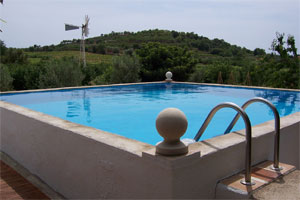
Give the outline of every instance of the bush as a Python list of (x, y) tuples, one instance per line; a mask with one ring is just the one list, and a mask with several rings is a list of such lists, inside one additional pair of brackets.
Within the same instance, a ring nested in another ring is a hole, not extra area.
[(84, 86), (85, 85), (91, 85), (94, 79), (96, 79), (96, 77), (101, 76), (106, 70), (106, 69), (110, 67), (110, 64), (105, 63), (102, 63), (98, 64), (87, 64), (87, 65), (84, 69), (83, 67), (83, 72), (85, 76), (82, 82)]
[(105, 70), (102, 74), (97, 76), (91, 83), (97, 85), (115, 83), (132, 83), (140, 81), (140, 75), (139, 77), (141, 67), (140, 63), (138, 59), (135, 55), (131, 56), (127, 55), (122, 55), (124, 56), (115, 56), (112, 61), (112, 66), (107, 66)]
[(4, 63), (16, 63), (21, 64), (28, 63), (28, 61), (27, 57), (24, 52), (24, 51), (20, 49), (16, 49), (10, 48), (5, 51), (5, 55), (3, 57), (2, 55), (1, 62)]
[(112, 70), (110, 80), (111, 83), (132, 83), (140, 81), (140, 79), (139, 75), (141, 66), (140, 65), (138, 58), (134, 56), (123, 55), (123, 56), (114, 57), (112, 61)]
[(41, 74), (43, 70), (42, 63), (38, 64), (33, 64), (24, 66), (26, 67), (26, 68), (24, 76), (25, 84), (25, 88), (28, 89), (38, 89), (39, 87), (39, 82), (40, 74)]
[(196, 69), (190, 76), (188, 81), (193, 82), (200, 82), (198, 83), (204, 82), (205, 78), (206, 75), (204, 74), (206, 73), (205, 70), (205, 66), (202, 66), (198, 64), (197, 66), (196, 64)]
[(108, 66), (110, 67), (107, 67), (103, 73), (95, 78), (95, 79), (91, 81), (91, 84), (94, 85), (100, 85), (112, 83), (110, 82), (111, 78), (112, 70), (112, 66)]
[(12, 85), (13, 83), (13, 88), (16, 90), (24, 90), (29, 88), (26, 88), (26, 82), (25, 77), (26, 69), (26, 65), (16, 64), (10, 64), (9, 66), (10, 73), (13, 79)]
[[(241, 76), (242, 68), (238, 66), (233, 66), (225, 63), (221, 63), (217, 62), (216, 63), (208, 65), (198, 65), (196, 66), (196, 70), (190, 75), (189, 80), (190, 81), (195, 82), (216, 83), (217, 83), (219, 78), (222, 78), (223, 81), (228, 84), (241, 84), (243, 80)], [(219, 77), (220, 73), (222, 77)]]
[(5, 91), (12, 90), (13, 88), (12, 81), (13, 83), (13, 78), (11, 76), (7, 66), (3, 64), (1, 64), (0, 67), (0, 91)]
[(49, 62), (45, 64), (44, 72), (40, 74), (39, 81), (39, 87), (42, 88), (66, 87), (75, 86), (80, 86), (84, 77), (81, 68), (78, 63), (78, 60), (77, 60), (73, 58), (62, 58), (64, 59), (56, 60), (52, 60)]

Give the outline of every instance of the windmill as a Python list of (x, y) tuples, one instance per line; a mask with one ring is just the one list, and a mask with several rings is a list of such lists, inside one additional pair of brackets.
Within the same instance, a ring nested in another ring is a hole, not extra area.
[[(4, 23), (6, 23), (6, 21), (0, 18), (0, 22), (1, 21)], [(3, 0), (0, 0), (0, 3), (3, 4)], [(1, 32), (2, 32), (1, 28), (0, 31)]]
[(73, 30), (81, 28), (82, 32), (82, 35), (80, 45), (80, 61), (82, 58), (83, 62), (83, 66), (86, 67), (86, 63), (85, 48), (85, 36), (86, 38), (89, 34), (89, 18), (87, 14), (85, 17), (85, 23), (80, 26), (73, 25), (69, 24), (65, 24), (65, 31)]

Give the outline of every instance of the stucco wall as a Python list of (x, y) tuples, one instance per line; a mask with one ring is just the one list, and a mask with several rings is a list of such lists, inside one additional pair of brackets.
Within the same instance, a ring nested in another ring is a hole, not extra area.
[[(44, 181), (55, 190), (68, 198), (179, 198), (213, 198), (217, 181), (244, 169), (245, 153), (244, 130), (189, 145), (189, 155), (174, 157), (167, 157), (155, 155), (155, 147), (150, 145), (91, 128), (72, 123), (18, 106), (0, 101), (1, 125), (1, 150), (10, 156)], [(295, 165), (299, 168), (299, 135), (300, 113), (296, 113), (281, 119), (281, 140), (280, 161)], [(252, 164), (258, 163), (268, 159), (273, 159), (274, 122), (270, 121), (258, 126), (253, 127), (253, 149)]]
[(153, 146), (130, 140), (94, 129), (88, 128), (36, 112), (17, 106), (13, 106), (6, 103), (1, 108), (1, 150), (20, 163), (32, 173), (39, 177), (55, 190), (68, 198), (77, 198), (81, 199), (86, 198), (117, 198), (121, 197), (126, 198), (143, 198), (147, 196), (151, 198), (170, 198), (171, 191), (170, 186), (171, 176), (168, 164), (164, 168), (160, 162), (153, 162), (151, 159), (143, 158), (141, 153)]

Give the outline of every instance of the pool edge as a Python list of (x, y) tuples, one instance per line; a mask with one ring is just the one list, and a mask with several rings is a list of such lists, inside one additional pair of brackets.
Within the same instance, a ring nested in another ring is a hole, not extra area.
[(38, 120), (46, 124), (60, 128), (66, 130), (71, 131), (72, 133), (80, 135), (82, 137), (90, 139), (124, 150), (140, 156), (141, 156), (143, 151), (147, 151), (149, 149), (154, 148), (154, 146), (150, 144), (142, 142), (119, 135), (91, 127), (86, 126), (72, 122), (56, 117), (36, 111), (17, 105), (8, 102), (0, 101), (0, 108), (8, 110), (35, 120)]
[(147, 82), (127, 83), (113, 84), (103, 85), (99, 85), (83, 86), (65, 87), (57, 88), (37, 89), (27, 90), (7, 91), (3, 91), (5, 92), (0, 91), (0, 95), (3, 94), (22, 93), (38, 92), (49, 91), (68, 90), (72, 89), (76, 89), (95, 88), (107, 87), (122, 86), (138, 85), (149, 84), (156, 84), (169, 83), (184, 84), (201, 85), (225, 87), (235, 87), (240, 88), (259, 89), (274, 90), (289, 91), (300, 92), (300, 89), (296, 89), (278, 88), (265, 87), (257, 86), (235, 85), (225, 84), (208, 83), (188, 82), (174, 81), (170, 82), (164, 81), (155, 81), (153, 82)]

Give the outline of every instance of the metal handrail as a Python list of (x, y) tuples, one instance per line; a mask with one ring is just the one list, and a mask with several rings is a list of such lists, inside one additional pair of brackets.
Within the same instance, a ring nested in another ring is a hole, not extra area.
[(217, 111), (223, 108), (227, 107), (232, 108), (238, 112), (242, 117), (244, 121), (246, 129), (246, 149), (245, 168), (245, 180), (240, 183), (242, 183), (246, 185), (252, 185), (256, 183), (252, 182), (251, 181), (251, 157), (252, 147), (251, 142), (252, 138), (251, 125), (250, 121), (247, 115), (244, 110), (237, 105), (233, 103), (221, 103), (212, 109), (203, 124), (194, 138), (195, 141), (198, 141), (207, 127), (213, 117)]
[[(282, 169), (279, 165), (279, 150), (280, 132), (280, 119), (279, 114), (275, 106), (269, 101), (263, 98), (257, 97), (249, 100), (242, 105), (242, 109), (244, 110), (251, 104), (255, 102), (259, 102), (264, 103), (270, 107), (273, 112), (275, 120), (275, 132), (274, 151), (274, 158), (273, 169), (277, 170), (281, 170)], [(241, 115), (237, 114), (232, 121), (224, 133), (225, 134), (229, 133), (238, 120), (240, 116)]]

